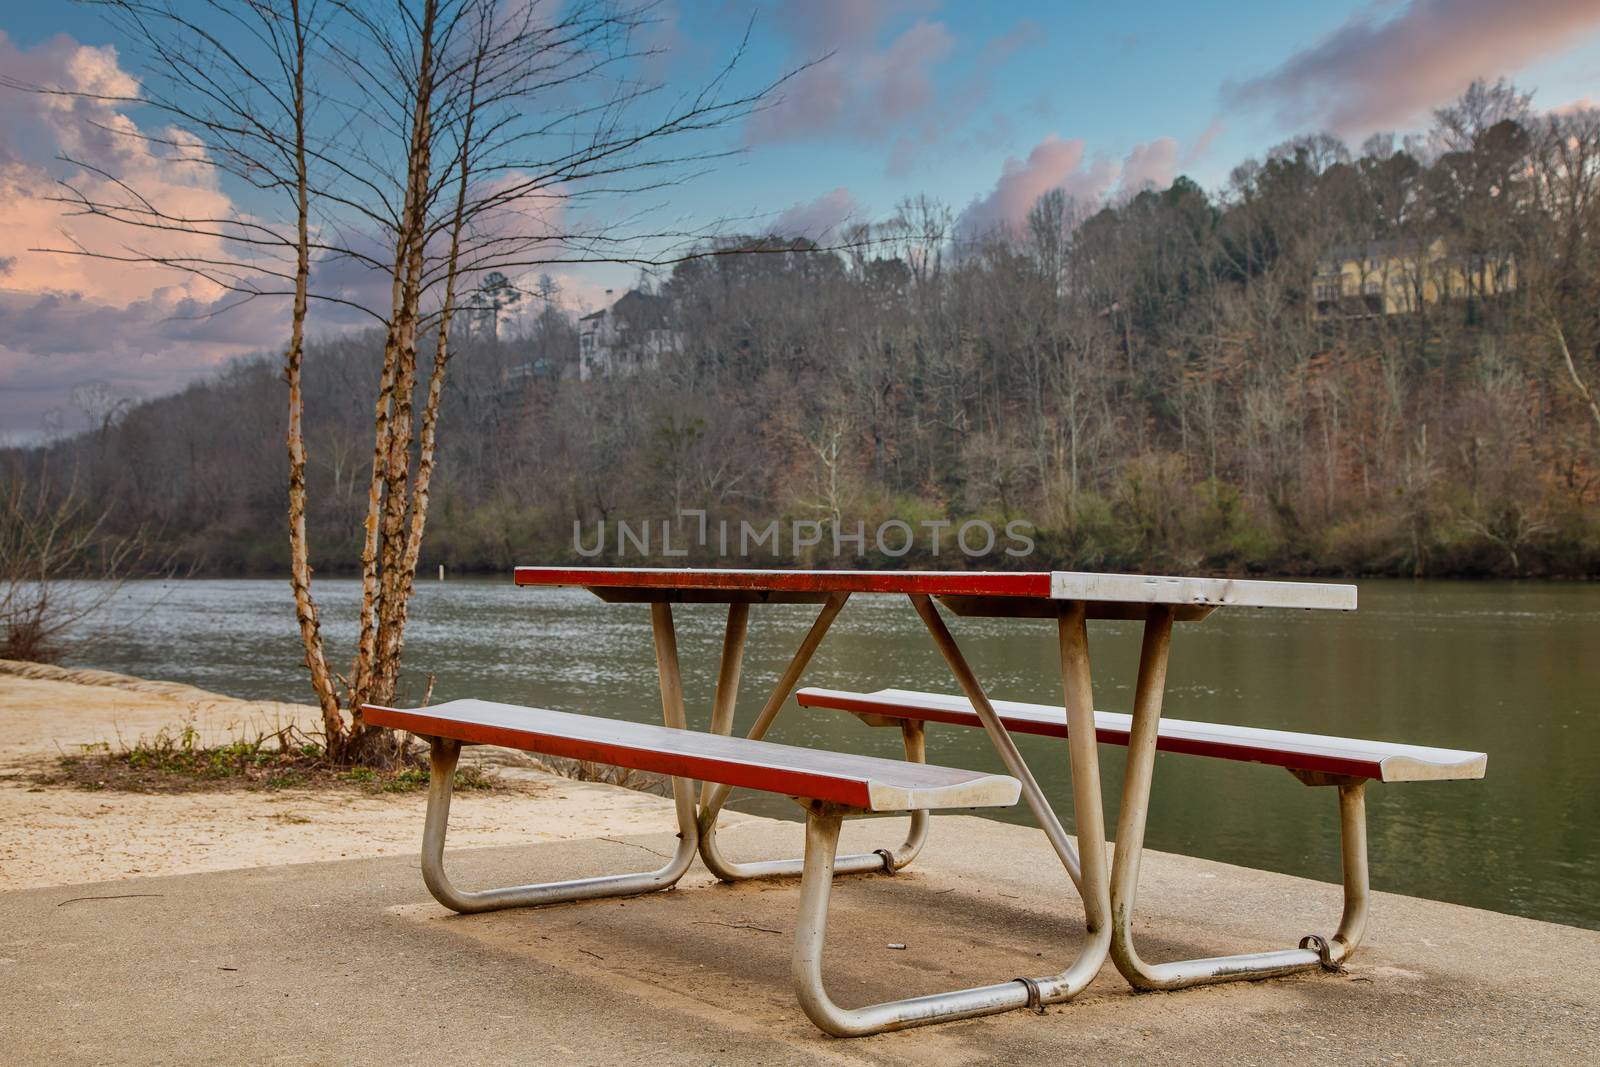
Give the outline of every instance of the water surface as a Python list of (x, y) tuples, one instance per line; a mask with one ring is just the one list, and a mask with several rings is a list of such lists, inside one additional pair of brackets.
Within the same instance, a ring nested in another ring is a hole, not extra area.
[[(1487, 751), (1488, 777), (1481, 781), (1372, 785), (1368, 799), (1373, 883), (1377, 888), (1600, 929), (1600, 585), (1362, 582), (1357, 613), (1229, 609), (1175, 628), (1166, 709), (1169, 716)], [(645, 721), (660, 721), (647, 607), (604, 604), (582, 590), (517, 589), (507, 581), (453, 580), (420, 585), (412, 609), (402, 699), (417, 700), (433, 674), (435, 700), (472, 696)], [(80, 664), (182, 682), (242, 697), (309, 701), (287, 582), (279, 579), (130, 583), (86, 630)], [(1160, 754), (1147, 838), (1150, 847), (1326, 880), (1339, 878), (1335, 791), (1307, 788), (1279, 769)], [(805, 681), (840, 688), (958, 690), (914, 613), (902, 598), (857, 596), (844, 608)], [(994, 697), (1060, 702), (1054, 626), (1042, 621), (954, 619), (951, 627)], [(813, 606), (757, 606), (753, 609), (738, 721), (748, 725), (815, 613)], [(703, 725), (708, 715), (725, 608), (706, 605), (675, 608), (691, 719)], [(898, 731), (868, 729), (846, 714), (801, 710), (790, 702), (771, 736), (776, 741), (899, 755)], [(1130, 711), (1141, 629), (1134, 623), (1097, 622), (1090, 625), (1097, 708)], [(318, 585), (331, 653), (342, 659), (354, 641), (358, 583), (331, 579)], [(932, 726), (929, 760), (1001, 770), (980, 731)], [(1049, 739), (1020, 737), (1018, 742), (1047, 792), (1069, 808), (1066, 747)], [(1113, 828), (1125, 749), (1101, 746), (1110, 824)], [(797, 814), (788, 801), (752, 793), (733, 806), (783, 817)], [(1022, 806), (995, 817), (1026, 822)]]

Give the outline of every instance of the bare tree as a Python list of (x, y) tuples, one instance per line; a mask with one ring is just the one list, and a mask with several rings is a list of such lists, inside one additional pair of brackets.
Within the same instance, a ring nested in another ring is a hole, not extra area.
[(76, 385), (70, 390), (70, 401), (87, 419), (92, 430), (102, 436), (123, 417), (136, 402), (136, 397), (116, 389), (106, 382), (97, 380)]
[[(62, 642), (71, 630), (102, 608), (120, 590), (120, 580), (141, 562), (147, 545), (140, 535), (116, 536), (106, 531), (107, 509), (92, 510), (74, 480), (57, 488), (45, 470), (28, 477), (15, 463), (0, 482), (0, 658), (52, 662), (62, 653)], [(74, 579), (100, 579), (93, 583), (79, 583)]]
[(1549, 329), (1562, 359), (1563, 365), (1576, 392), (1586, 406), (1595, 423), (1596, 430), (1600, 432), (1600, 403), (1579, 370), (1559, 319), (1552, 314), (1549, 319)]
[(1523, 258), (1521, 276), (1533, 285), (1535, 312), (1554, 346), (1566, 376), (1593, 421), (1596, 431), (1600, 431), (1600, 399), (1591, 380), (1594, 359), (1583, 360), (1585, 351), (1592, 356), (1600, 342), (1595, 310), (1600, 294), (1600, 255), (1594, 246), (1600, 225), (1600, 109), (1582, 109), (1569, 114), (1548, 116), (1540, 127), (1533, 152), (1533, 193), (1543, 225), (1532, 228), (1534, 239)]
[[(209, 0), (196, 6), (169, 0), (88, 0), (106, 11), (144, 52), (149, 76), (138, 102), (166, 114), (181, 133), (148, 135), (119, 130), (188, 165), (212, 167), (278, 207), (277, 215), (241, 211), (221, 219), (171, 211), (105, 168), (74, 160), (96, 182), (67, 180), (60, 199), (70, 211), (122, 223), (135, 233), (173, 232), (211, 239), (204, 253), (73, 247), (47, 250), (162, 266), (198, 275), (241, 302), (271, 297), (288, 300), (287, 386), (291, 579), (307, 665), (334, 758), (383, 764), (397, 754), (389, 732), (364, 726), (358, 708), (392, 700), (399, 680), (408, 606), (425, 533), (454, 315), (470, 278), (519, 276), (549, 264), (595, 262), (661, 264), (692, 253), (708, 230), (656, 225), (649, 198), (703, 170), (727, 151), (707, 147), (701, 135), (752, 113), (776, 83), (746, 93), (729, 89), (741, 48), (697, 90), (677, 98), (639, 77), (653, 4), (600, 0), (502, 5), (490, 0)], [(358, 643), (347, 675), (330, 667), (314, 597), (308, 540), (303, 368), (308, 315), (318, 304), (366, 315), (377, 321), (384, 337), (361, 559), (362, 597)], [(356, 286), (320, 281), (339, 271), (382, 285), (365, 297)]]

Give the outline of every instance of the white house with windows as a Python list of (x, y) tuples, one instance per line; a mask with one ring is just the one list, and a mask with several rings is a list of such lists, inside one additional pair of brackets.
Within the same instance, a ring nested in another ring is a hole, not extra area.
[(583, 382), (598, 377), (634, 374), (640, 367), (656, 365), (662, 355), (678, 350), (680, 335), (670, 327), (670, 303), (665, 298), (636, 290), (630, 290), (608, 307), (581, 318), (578, 323), (579, 345), (579, 377)]

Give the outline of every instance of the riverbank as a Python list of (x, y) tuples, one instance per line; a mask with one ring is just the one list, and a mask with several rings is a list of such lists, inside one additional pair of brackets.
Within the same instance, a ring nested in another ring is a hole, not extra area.
[[(35, 779), (86, 746), (124, 744), (190, 723), (208, 745), (292, 725), (314, 729), (317, 709), (291, 703), (237, 700), (188, 685), (134, 678), (109, 672), (0, 661), (0, 891), (38, 887), (415, 853), (425, 800), (421, 792), (371, 796), (355, 791), (303, 790), (153, 794), (39, 785)], [(668, 830), (673, 816), (643, 794), (551, 776), (509, 756), (499, 758), (495, 773), (516, 779), (516, 791), (475, 794), (451, 823), (452, 844), (470, 848)]]

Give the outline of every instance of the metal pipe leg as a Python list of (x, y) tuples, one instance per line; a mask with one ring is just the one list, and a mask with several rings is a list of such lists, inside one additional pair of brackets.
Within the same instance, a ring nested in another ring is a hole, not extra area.
[(692, 797), (684, 790), (678, 806), (680, 837), (675, 853), (665, 865), (653, 871), (467, 892), (457, 889), (445, 874), (443, 857), (453, 786), (453, 779), (461, 747), (457, 741), (445, 739), (431, 739), (431, 773), (421, 860), (423, 879), (432, 896), (445, 907), (462, 914), (607, 897), (636, 895), (670, 887), (680, 880), (692, 862), (698, 841), (697, 828), (693, 818)]
[(1339, 927), (1329, 942), (1330, 965), (1341, 964), (1355, 952), (1364, 934), (1369, 910), (1369, 877), (1365, 806), (1365, 779), (1341, 784), (1338, 789), (1340, 811), (1344, 905)]
[(910, 594), (910, 599), (984, 727), (994, 747), (1011, 775), (1021, 782), (1023, 796), (1073, 882), (1082, 893), (1082, 879), (1080, 859), (1060, 822), (1005, 727), (999, 720), (990, 702), (930, 598), (923, 594)]
[(1068, 606), (1058, 618), (1058, 636), (1068, 730), (1075, 827), (1081, 867), (1078, 885), (1084, 908), (1088, 941), (1073, 964), (1058, 976), (1038, 980), (1041, 1003), (1057, 1003), (1073, 998), (1091, 983), (1101, 969), (1109, 953), (1112, 932), (1106, 839), (1084, 603), (1076, 602)]
[[(880, 858), (885, 871), (892, 874), (910, 864), (920, 853), (926, 842), (930, 827), (930, 813), (924, 809), (910, 811), (910, 822), (905, 841), (895, 849), (875, 849), (871, 855)], [(908, 721), (900, 723), (906, 761), (920, 763), (926, 763), (926, 740), (925, 723)], [(855, 857), (841, 857), (852, 861)]]
[(934, 1023), (986, 1015), (1027, 1006), (1033, 997), (1033, 991), (1020, 980), (888, 1002), (852, 1009), (838, 1007), (826, 993), (821, 973), (828, 907), (835, 870), (835, 857), (842, 821), (841, 811), (820, 804), (808, 807), (805, 856), (792, 969), (797, 998), (808, 1017), (823, 1031), (838, 1037), (854, 1037)]
[(1080, 603), (1065, 606), (1058, 625), (1075, 810), (1083, 853), (1080, 857), (993, 707), (935, 606), (927, 596), (913, 595), (911, 599), (1010, 773), (1022, 782), (1022, 793), (1084, 902), (1088, 939), (1074, 962), (1064, 972), (1035, 979), (1017, 979), (1039, 1005), (1067, 1001), (1089, 986), (1107, 958), (1112, 933), (1104, 825), (1084, 606)]
[[(728, 612), (710, 723), (710, 732), (724, 736), (731, 735), (739, 687), (748, 626), (749, 604), (742, 602), (729, 603)], [(714, 790), (714, 783), (702, 784), (700, 802), (703, 806), (709, 801)]]
[(1345, 884), (1345, 913), (1338, 932), (1330, 942), (1315, 934), (1302, 940), (1300, 948), (1149, 964), (1136, 951), (1132, 927), (1173, 617), (1170, 607), (1152, 607), (1145, 627), (1114, 860), (1111, 890), (1113, 932), (1110, 954), (1117, 968), (1135, 989), (1172, 990), (1198, 985), (1273, 977), (1321, 967), (1335, 967), (1353, 952), (1364, 929), (1368, 894), (1363, 782), (1339, 786)]
[[(700, 792), (700, 855), (708, 870), (721, 881), (732, 882), (763, 877), (790, 876), (801, 873), (803, 860), (795, 859), (739, 863), (723, 855), (716, 836), (718, 816), (731, 790), (729, 786), (705, 783)], [(748, 604), (730, 604), (711, 720), (712, 732), (728, 736), (732, 730), (748, 622)], [(748, 737), (761, 740), (791, 694), (849, 594), (836, 594), (827, 601), (756, 720)], [(883, 870), (891, 873), (909, 864), (922, 849), (930, 825), (926, 811), (913, 811), (906, 840), (895, 849), (879, 849), (869, 853), (837, 857), (835, 868), (839, 874)], [(917, 723), (914, 731), (904, 730), (906, 759), (925, 762), (922, 724)]]
[[(739, 863), (727, 859), (716, 842), (716, 820), (721, 811), (708, 815), (702, 808), (700, 834), (700, 855), (708, 870), (721, 881), (728, 882), (767, 877), (791, 876), (802, 873), (804, 859), (788, 859)], [(912, 810), (905, 840), (894, 849), (882, 848), (870, 852), (837, 856), (833, 862), (833, 872), (841, 874), (883, 871), (892, 874), (910, 864), (926, 844), (931, 821), (927, 810)], [(907, 761), (925, 762), (925, 732), (923, 723), (903, 722), (902, 730)]]
[[(782, 676), (774, 687), (747, 736), (758, 741), (764, 737), (782, 706), (788, 699), (832, 623), (848, 599), (849, 593), (834, 593), (825, 603)], [(714, 827), (715, 820), (731, 791), (731, 786), (719, 784), (701, 798), (700, 823), (703, 828)], [(721, 864), (738, 878), (739, 865), (723, 860)]]

